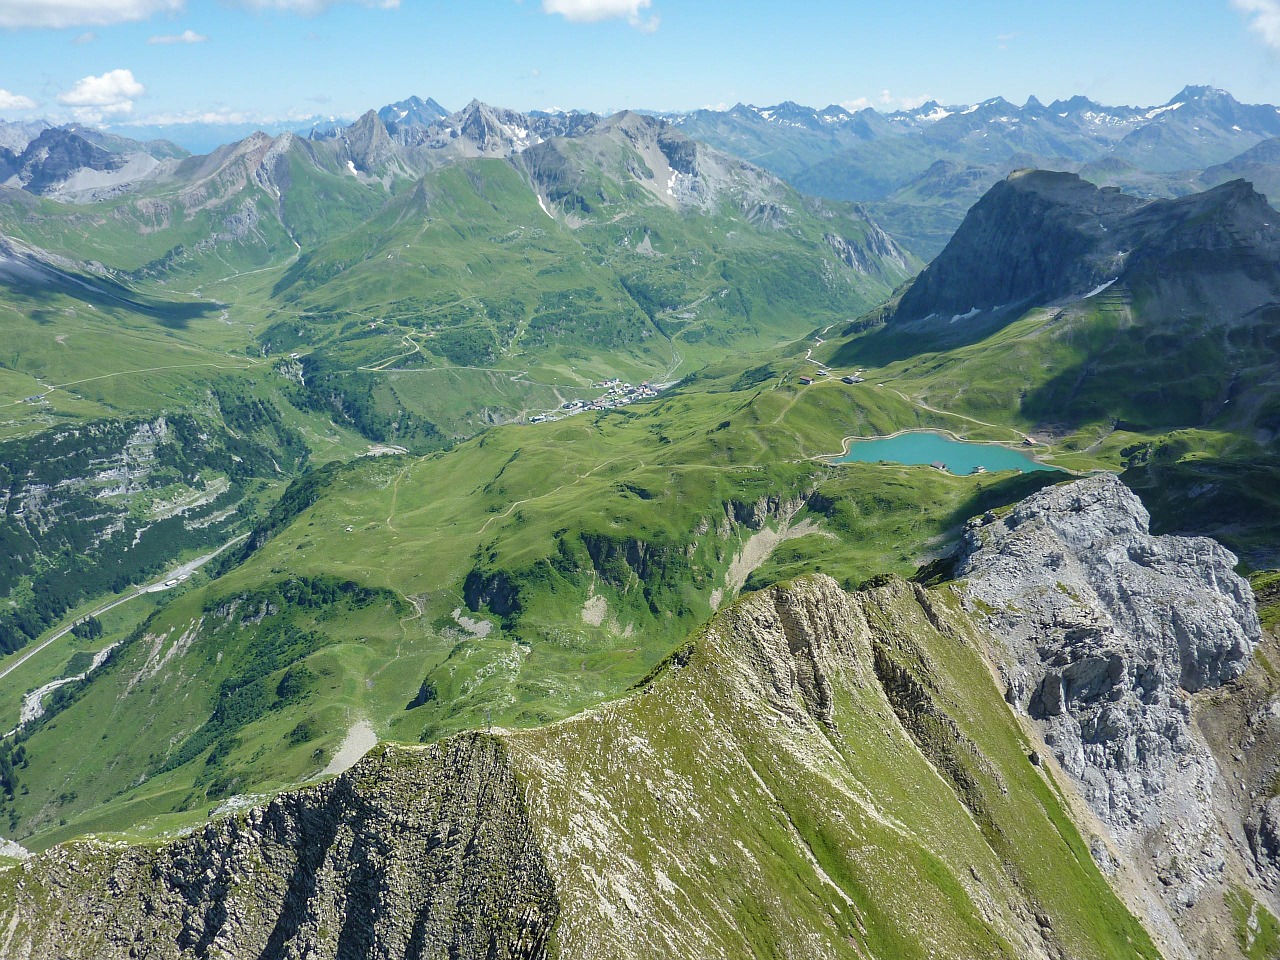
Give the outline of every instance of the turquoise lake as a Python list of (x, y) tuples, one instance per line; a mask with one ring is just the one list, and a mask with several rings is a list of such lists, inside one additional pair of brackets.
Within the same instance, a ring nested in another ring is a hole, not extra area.
[(973, 443), (956, 440), (941, 434), (929, 432), (908, 432), (893, 437), (851, 441), (848, 454), (833, 459), (833, 463), (888, 461), (903, 464), (943, 464), (948, 472), (958, 475), (969, 475), (980, 466), (991, 472), (1014, 470), (1021, 472), (1044, 471), (1055, 471), (1059, 468), (1040, 463), (1021, 451), (996, 444)]

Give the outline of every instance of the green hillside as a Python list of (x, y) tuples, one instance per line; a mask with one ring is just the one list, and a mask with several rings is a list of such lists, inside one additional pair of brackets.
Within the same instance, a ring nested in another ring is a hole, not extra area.
[[(829, 466), (814, 457), (839, 451), (841, 438), (922, 426), (966, 431), (966, 422), (912, 407), (890, 390), (833, 381), (800, 388), (795, 377), (809, 365), (799, 357), (754, 369), (708, 373), (669, 398), (615, 413), (574, 417), (554, 424), (503, 427), (428, 458), (383, 458), (314, 472), (295, 482), (260, 533), (234, 555), (224, 576), (176, 598), (123, 645), (91, 682), (66, 690), (48, 717), (25, 737), (28, 766), (12, 803), (17, 835), (34, 844), (164, 813), (201, 818), (227, 794), (277, 789), (322, 769), (356, 720), (367, 719), (380, 736), (412, 741), (478, 725), (484, 718), (521, 727), (567, 716), (636, 682), (684, 636), (739, 590), (810, 572), (826, 572), (850, 586), (884, 570), (911, 573), (945, 547), (967, 517), (1033, 490), (1052, 475), (954, 477), (925, 467)], [(90, 759), (60, 731), (88, 726), (103, 731), (103, 750)], [(228, 712), (231, 692), (248, 704)]]
[[(904, 277), (911, 264), (889, 244), (875, 248), (875, 227), (852, 208), (816, 209), (767, 175), (709, 152), (701, 171), (688, 166), (701, 149), (687, 140), (670, 141), (709, 203), (697, 207), (666, 203), (642, 182), (653, 177), (631, 141), (614, 129), (596, 137), (544, 143), (544, 155), (561, 149), (594, 174), (557, 194), (561, 219), (549, 215), (528, 170), (515, 160), (463, 160), (420, 178), (357, 176), (330, 144), (259, 135), (181, 164), (140, 191), (85, 205), (61, 204), (15, 190), (0, 190), (6, 296), (0, 315), (9, 335), (0, 356), (0, 438), (18, 477), (33, 458), (77, 445), (81, 428), (98, 437), (93, 455), (26, 478), (8, 494), (16, 505), (41, 496), (40, 483), (70, 483), (81, 500), (51, 502), (61, 531), (40, 549), (45, 520), (21, 505), (0, 522), (13, 570), (0, 584), (11, 605), (0, 646), (9, 651), (41, 635), (72, 607), (158, 573), (171, 560), (221, 545), (259, 520), (286, 483), (305, 467), (363, 452), (441, 449), (496, 423), (549, 414), (569, 402), (597, 400), (602, 379), (669, 381), (738, 350), (775, 346), (810, 328), (856, 316)], [(144, 421), (166, 431), (160, 472), (129, 481), (130, 439)], [(787, 203), (765, 207), (764, 223), (747, 195)], [(658, 126), (646, 121), (636, 128), (652, 141)], [(105, 497), (110, 509), (96, 512), (89, 504)]]
[(977, 421), (1006, 424), (1052, 444), (1059, 464), (1080, 470), (1104, 464), (1123, 474), (1153, 509), (1157, 528), (1217, 536), (1257, 566), (1272, 566), (1280, 555), (1279, 503), (1275, 500), (1280, 459), (1275, 449), (1277, 363), (1266, 309), (1244, 319), (1200, 317), (1191, 322), (1151, 324), (1145, 304), (1126, 289), (1114, 288), (1087, 301), (1062, 308), (1032, 310), (1000, 330), (936, 350), (919, 350), (919, 333), (878, 326), (823, 345), (820, 352), (834, 364), (867, 366), (868, 376), (900, 396)]

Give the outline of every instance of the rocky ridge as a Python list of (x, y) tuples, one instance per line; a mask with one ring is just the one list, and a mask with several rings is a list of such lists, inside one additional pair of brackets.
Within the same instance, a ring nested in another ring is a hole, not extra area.
[(219, 820), (196, 834), (158, 849), (91, 841), (56, 850), (6, 878), (7, 922), (0, 937), (0, 956), (13, 957), (177, 958), (182, 957), (395, 957), (541, 958), (558, 909), (552, 882), (530, 830), (502, 743), (472, 734), (418, 752), (390, 751), (325, 784), (282, 796), (244, 816)]
[(979, 653), (983, 640), (951, 594), (888, 577), (852, 595), (820, 576), (757, 592), (728, 607), (628, 697), (545, 728), (462, 735), (425, 748), (385, 747), (333, 781), (288, 794), (158, 847), (84, 841), (56, 848), (0, 875), (0, 953), (28, 958), (297, 956), (674, 957), (1156, 957), (1151, 941), (1096, 869), (998, 692)]

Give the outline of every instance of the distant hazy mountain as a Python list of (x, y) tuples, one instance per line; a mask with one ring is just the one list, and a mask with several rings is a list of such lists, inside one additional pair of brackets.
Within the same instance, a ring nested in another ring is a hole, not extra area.
[(45, 196), (72, 201), (88, 201), (115, 194), (173, 164), (183, 151), (164, 140), (146, 144), (79, 128), (46, 128), (19, 153), (0, 148), (0, 183)]
[(449, 116), (451, 112), (442, 106), (431, 97), (424, 101), (416, 96), (385, 106), (376, 112), (384, 123), (398, 127), (413, 126), (430, 126)]
[(1260, 141), (1280, 134), (1280, 111), (1273, 105), (1242, 105), (1227, 92), (1204, 86), (1188, 86), (1162, 105), (1150, 107), (1105, 106), (1079, 96), (1045, 105), (1033, 97), (1020, 107), (1000, 97), (965, 106), (943, 106), (933, 101), (913, 110), (884, 114), (868, 109), (852, 112), (836, 107), (813, 109), (788, 102), (772, 107), (737, 106), (725, 111), (699, 111), (667, 117), (690, 136), (747, 157), (814, 194), (849, 200), (885, 199), (943, 158), (968, 166), (1006, 164), (1013, 158), (1039, 158), (1061, 168), (1115, 156), (1146, 172), (1166, 173), (1224, 162)]
[(120, 124), (112, 127), (113, 131), (138, 140), (167, 139), (193, 154), (208, 154), (220, 146), (240, 140), (256, 132), (262, 132), (275, 136), (288, 132), (300, 133), (305, 136), (311, 129), (339, 126), (350, 122), (350, 118), (317, 115), (289, 120), (228, 122), (210, 121), (193, 121), (158, 124)]
[(1280, 137), (1262, 141), (1226, 163), (1214, 165), (1205, 170), (1200, 179), (1203, 184), (1210, 186), (1233, 179), (1243, 179), (1252, 183), (1257, 190), (1267, 196), (1272, 206), (1280, 209)]
[[(998, 96), (975, 104), (946, 106), (935, 101), (891, 113), (829, 105), (819, 110), (788, 101), (767, 108), (740, 104), (724, 111), (699, 110), (681, 114), (636, 113), (661, 118), (684, 135), (770, 171), (806, 194), (863, 203), (896, 241), (925, 260), (939, 254), (973, 202), (1014, 169), (1037, 167), (1073, 171), (1090, 181), (1146, 198), (1172, 198), (1240, 177), (1261, 184), (1271, 196), (1280, 194), (1280, 174), (1271, 153), (1249, 151), (1280, 135), (1280, 108), (1241, 104), (1223, 90), (1190, 85), (1161, 106), (1106, 106), (1079, 95), (1045, 105), (1032, 96), (1020, 107)], [(581, 137), (604, 122), (596, 113), (518, 111), (473, 101), (452, 114), (434, 99), (413, 96), (349, 120), (331, 117), (254, 129), (252, 125), (181, 125), (121, 128), (152, 139), (135, 140), (73, 124), (63, 129), (118, 159), (98, 158), (66, 149), (22, 157), (23, 152), (49, 123), (0, 124), (0, 183), (71, 201), (90, 201), (122, 191), (148, 190), (150, 182), (167, 174), (166, 162), (184, 157), (184, 147), (203, 142), (208, 153), (249, 133), (277, 136), (286, 127), (316, 148), (311, 152), (327, 170), (390, 184), (469, 157), (513, 157), (556, 137)]]
[(0, 149), (6, 149), (15, 153), (21, 153), (30, 141), (34, 139), (42, 132), (53, 125), (48, 121), (43, 119), (13, 122), (0, 120)]

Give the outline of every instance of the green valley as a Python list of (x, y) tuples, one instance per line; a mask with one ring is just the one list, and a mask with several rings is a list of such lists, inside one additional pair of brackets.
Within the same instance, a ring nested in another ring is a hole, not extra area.
[[(1245, 180), (1209, 185), (1208, 164), (1267, 166), (1273, 115), (1207, 88), (1187, 87), (1176, 107), (1104, 109), (1088, 100), (876, 110), (741, 107), (676, 115), (513, 112), (474, 101), (455, 114), (416, 98), (302, 134), (254, 135), (205, 156), (53, 126), (0, 153), (0, 326), (0, 725), (0, 917), (0, 955), (43, 957), (678, 957), (1238, 957), (1267, 950), (1280, 914), (1280, 709), (1275, 706), (1273, 569), (1279, 561), (1280, 220)], [(916, 431), (1011, 448), (1013, 470), (840, 461), (850, 442)], [(1152, 187), (1153, 201), (1068, 173), (1003, 166), (1041, 155)], [(821, 199), (724, 150), (736, 146), (816, 192), (873, 202)]]

